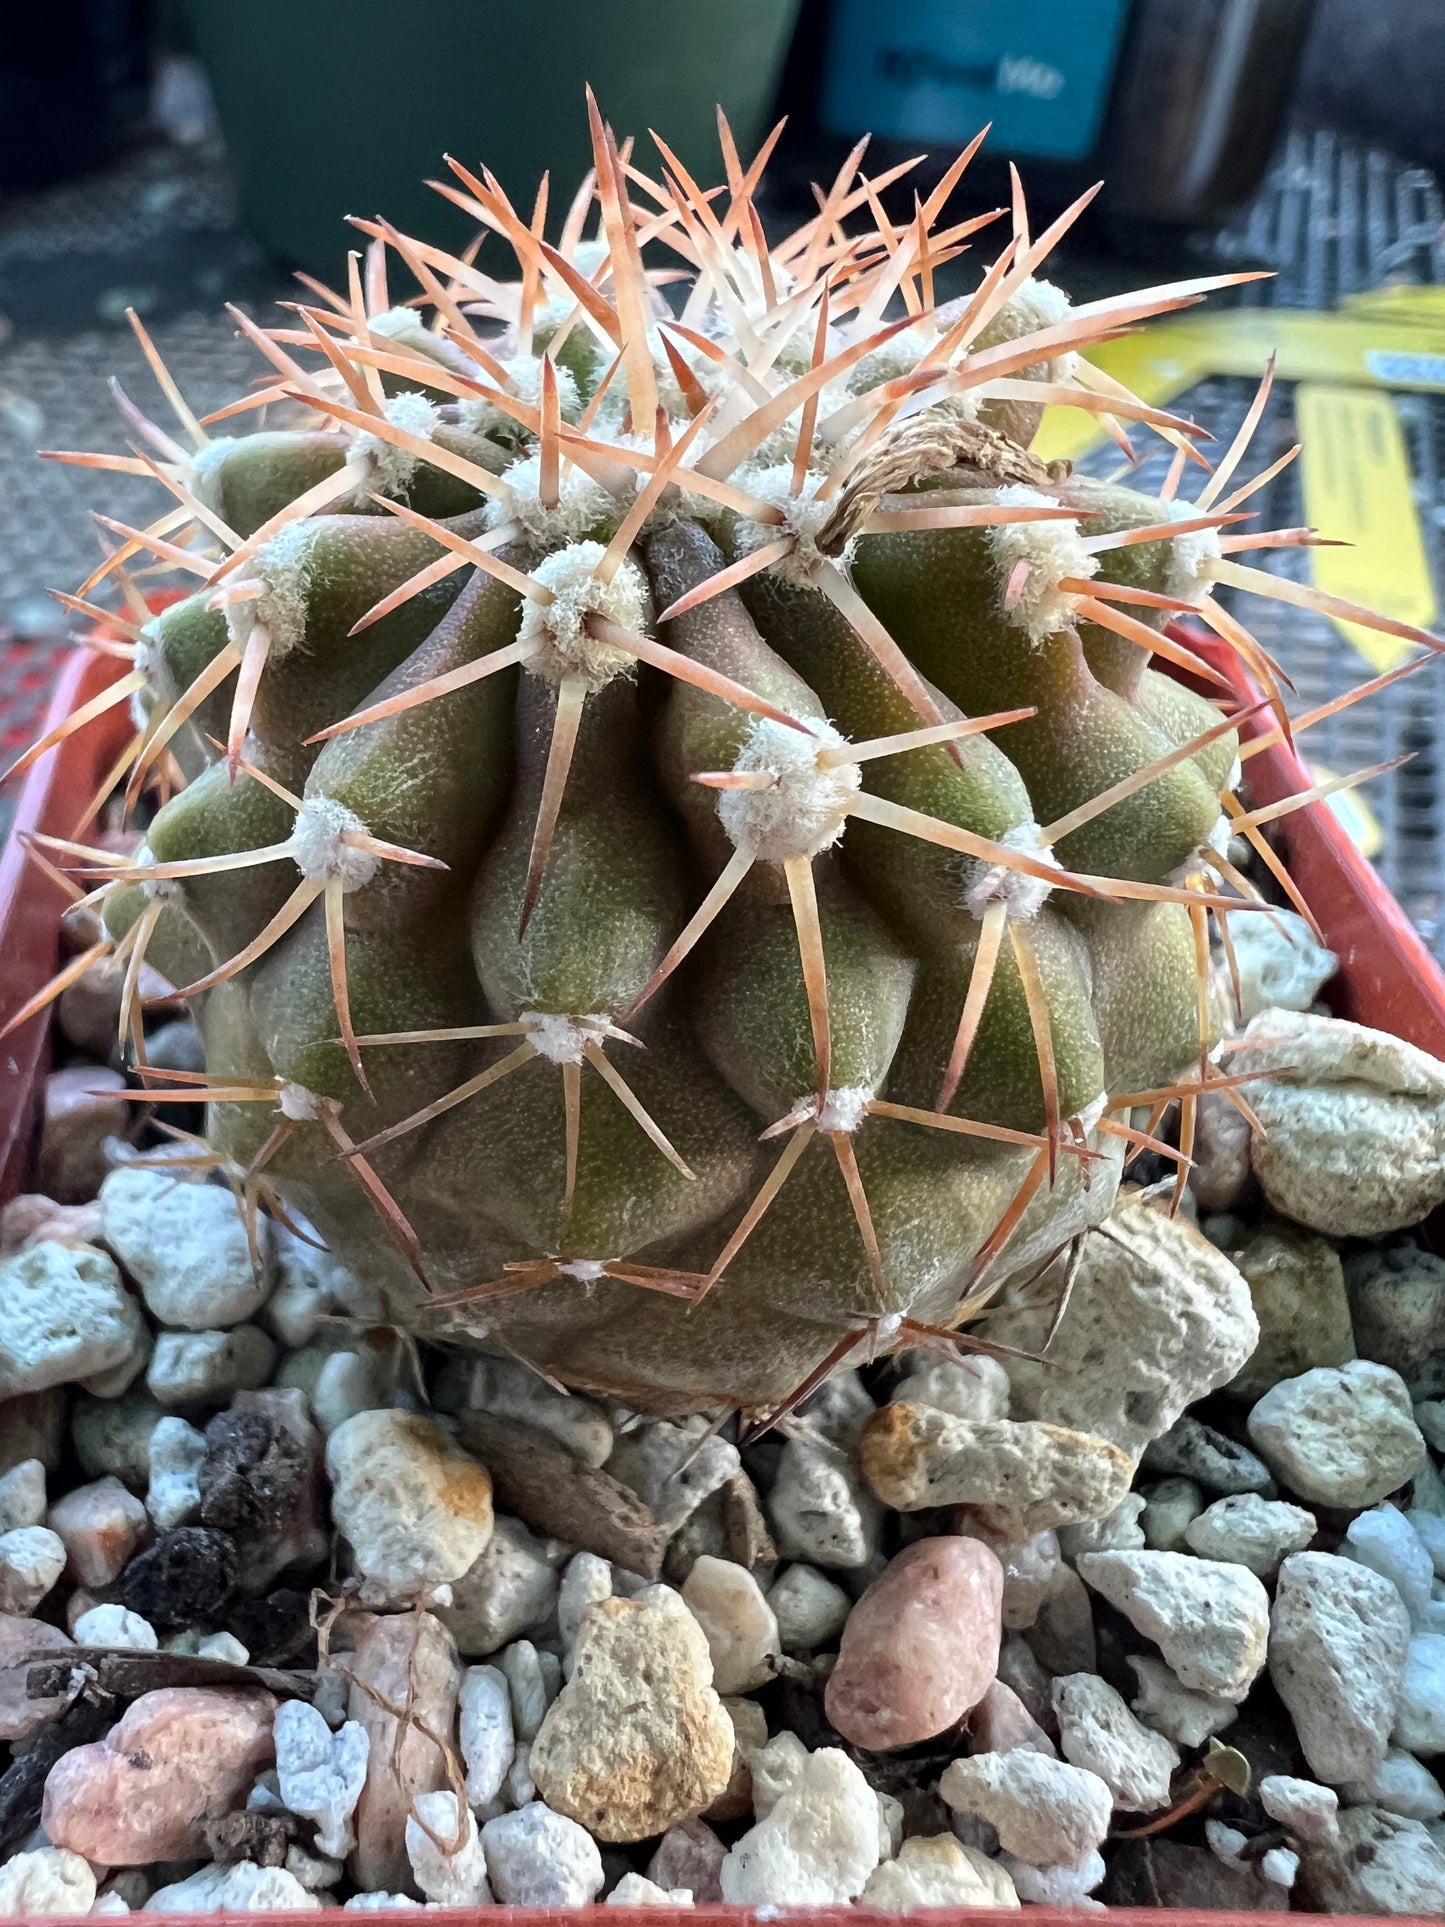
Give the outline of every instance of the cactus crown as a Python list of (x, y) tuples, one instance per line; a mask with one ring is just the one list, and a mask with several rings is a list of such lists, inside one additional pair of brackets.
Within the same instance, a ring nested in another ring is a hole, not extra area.
[[(1241, 532), (1256, 481), (1235, 475), (1260, 409), (1213, 469), (1192, 424), (1146, 406), (1088, 363), (1088, 344), (1248, 276), (1222, 275), (1073, 307), (1040, 273), (1082, 202), (1035, 239), (1020, 194), (973, 294), (937, 305), (933, 274), (996, 215), (949, 224), (944, 211), (976, 141), (900, 228), (852, 156), (804, 227), (769, 245), (753, 200), (773, 139), (746, 168), (721, 122), (725, 184), (705, 191), (662, 141), (656, 179), (620, 148), (590, 102), (595, 163), (550, 242), (546, 186), (526, 219), (491, 175), (455, 163), (439, 190), (515, 253), (515, 279), (369, 220), (347, 287), (270, 330), (235, 315), (270, 367), (268, 382), (200, 424), (135, 324), (180, 424), (175, 438), (122, 399), (139, 452), (112, 465), (153, 474), (172, 502), (150, 529), (129, 529), (71, 606), (117, 584), (136, 619), (102, 613), (133, 663), (111, 694), (136, 706), (127, 793), (171, 792), (130, 857), (60, 846), (100, 886), (110, 959), (127, 969), (123, 1023), (146, 1103), (209, 1101), (209, 1142), (195, 1156), (277, 1211), (298, 1210), (423, 1332), (507, 1350), (549, 1373), (661, 1409), (742, 1407), (772, 1418), (861, 1346), (980, 1344), (960, 1329), (995, 1290), (1028, 1276), (1108, 1211), (1123, 1162), (1179, 1103), (1181, 1180), (1200, 1089), (1236, 1086), (1217, 1065), (1209, 934), (1261, 906), (1229, 854), (1244, 837), (1278, 873), (1257, 813), (1238, 802), (1235, 722), (1152, 660), (1219, 682), (1163, 625), (1189, 609), (1240, 655), (1285, 725), (1276, 672), (1218, 592), (1309, 594), (1234, 559), (1267, 538)], [(1028, 452), (1048, 402), (1088, 408), (1128, 452), (1127, 424), (1163, 435), (1176, 454), (1160, 497), (1071, 475)], [(133, 991), (147, 955), (200, 1005), (209, 1069), (193, 1080), (148, 1072)], [(127, 573), (137, 557), (186, 579), (191, 593), (151, 616)], [(256, 433), (211, 431), (260, 413)]]

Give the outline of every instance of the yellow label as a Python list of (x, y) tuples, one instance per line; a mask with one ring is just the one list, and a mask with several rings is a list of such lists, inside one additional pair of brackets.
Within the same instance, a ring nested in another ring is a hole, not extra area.
[[(1162, 408), (1207, 376), (1211, 363), (1189, 340), (1176, 341), (1167, 327), (1162, 327), (1097, 345), (1090, 353), (1089, 360), (1127, 387), (1140, 401)], [(1106, 438), (1094, 412), (1061, 404), (1047, 406), (1030, 448), (1044, 460), (1065, 459), (1075, 461)], [(1152, 435), (1126, 419), (1122, 424), (1139, 448), (1141, 434)]]
[[(1434, 621), (1435, 600), (1414, 500), (1407, 452), (1395, 408), (1386, 393), (1351, 387), (1302, 381), (1295, 391), (1296, 428), (1303, 445), (1302, 482), (1306, 520), (1324, 536), (1350, 543), (1350, 547), (1310, 549), (1313, 580), (1323, 590), (1424, 628)], [(1334, 624), (1378, 673), (1385, 671), (1411, 653), (1412, 644), (1345, 620)]]
[[(1445, 392), (1445, 318), (1444, 289), (1380, 290), (1335, 313), (1280, 309), (1240, 309), (1159, 322), (1131, 335), (1097, 344), (1087, 358), (1153, 406), (1166, 406), (1208, 374), (1261, 377), (1272, 353), (1280, 380), (1336, 382), (1430, 392)], [(1077, 459), (1105, 438), (1093, 414), (1062, 405), (1047, 408), (1032, 447), (1046, 459)]]

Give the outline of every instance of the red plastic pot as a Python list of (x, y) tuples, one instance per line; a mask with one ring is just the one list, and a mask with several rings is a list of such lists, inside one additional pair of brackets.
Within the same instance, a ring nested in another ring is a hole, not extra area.
[[(1340, 959), (1340, 971), (1324, 994), (1337, 1015), (1396, 1035), (1441, 1058), (1445, 1058), (1445, 976), (1369, 861), (1355, 847), (1331, 809), (1318, 802), (1284, 818), (1283, 833), (1290, 873), (1317, 919), (1327, 943)], [(1278, 743), (1250, 758), (1245, 767), (1251, 803), (1262, 806), (1307, 790), (1313, 783), (1291, 746)], [(1260, 693), (1227, 645), (1195, 625), (1172, 625), (1169, 632), (1228, 680), (1243, 705), (1259, 702)], [(1274, 718), (1266, 712), (1246, 719), (1239, 733), (1246, 742), (1272, 730)]]
[[(1384, 886), (1325, 805), (1312, 805), (1285, 820), (1290, 868), (1342, 965), (1331, 995), (1337, 1013), (1391, 1032), (1445, 1057), (1445, 978)], [(62, 894), (12, 838), (0, 853), (0, 987), (5, 1007), (14, 1008), (41, 987), (56, 970)], [(119, 709), (41, 758), (28, 775), (16, 811), (14, 829), (70, 836), (126, 738), (127, 716)], [(23, 1188), (35, 1111), (48, 1058), (49, 1014), (42, 1013), (0, 1045), (0, 1202)], [(696, 1909), (436, 1910), (430, 1917), (436, 1927), (661, 1927), (734, 1927), (752, 1911), (705, 1905)], [(45, 721), (47, 731), (104, 688), (120, 671), (116, 659), (84, 650), (63, 671)], [(1267, 803), (1308, 787), (1308, 780), (1289, 746), (1279, 745), (1257, 754), (1248, 764), (1251, 798)], [(1252, 1927), (1257, 1915), (1157, 1909), (1120, 1909), (1111, 1914), (1118, 1927)], [(805, 1927), (896, 1927), (899, 1916), (853, 1906), (793, 1910), (785, 1917)], [(1225, 646), (1191, 628), (1176, 633), (1229, 680), (1245, 705), (1259, 698)], [(1080, 1927), (1076, 1912), (1033, 1907), (1024, 1910), (1041, 1927)], [(998, 1927), (990, 1911), (949, 1909), (924, 1917)], [(338, 1927), (357, 1918), (331, 1908), (306, 1916), (319, 1927)], [(200, 1927), (214, 1916), (174, 1915), (174, 1927)], [(1265, 732), (1269, 719), (1256, 717), (1242, 727), (1246, 738)], [(1294, 1921), (1328, 1921), (1349, 1927), (1348, 1917), (1292, 1915)], [(292, 1916), (251, 1917), (290, 1922)]]

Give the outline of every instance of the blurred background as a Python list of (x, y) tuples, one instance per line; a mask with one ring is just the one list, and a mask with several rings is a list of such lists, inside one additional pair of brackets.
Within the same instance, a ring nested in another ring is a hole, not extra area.
[[(143, 394), (148, 378), (124, 311), (140, 313), (197, 413), (233, 398), (257, 370), (223, 303), (263, 316), (302, 270), (329, 281), (345, 273), (346, 213), (377, 213), (452, 245), (466, 238), (460, 216), (423, 185), (446, 151), (491, 165), (515, 201), (528, 203), (544, 167), (567, 193), (588, 164), (584, 83), (621, 134), (662, 130), (701, 179), (721, 179), (713, 103), (723, 104), (746, 154), (782, 113), (789, 120), (759, 208), (779, 232), (814, 212), (814, 191), (866, 131), (871, 174), (918, 153), (928, 158), (884, 200), (896, 220), (985, 121), (992, 135), (956, 193), (957, 217), (1007, 199), (1009, 162), (1023, 171), (1037, 228), (1101, 175), (1108, 186), (1055, 257), (1051, 274), (1077, 298), (1224, 266), (1264, 265), (1276, 275), (1121, 347), (1130, 383), (1228, 437), (1246, 409), (1271, 346), (1280, 348), (1280, 380), (1254, 448), (1263, 467), (1308, 420), (1312, 453), (1277, 482), (1262, 507), (1277, 525), (1311, 521), (1355, 546), (1312, 554), (1345, 573), (1326, 584), (1422, 624), (1436, 621), (1445, 543), (1445, 125), (1445, 4), (1440, 0), (653, 0), (558, 0), (522, 9), (464, 0), (54, 0), (0, 14), (0, 765), (32, 735), (67, 634), (48, 587), (74, 588), (98, 556), (88, 508), (143, 518), (150, 494), (136, 481), (37, 461), (37, 449), (121, 446), (108, 375)], [(1339, 807), (1437, 953), (1445, 949), (1445, 708), (1438, 674), (1408, 679), (1311, 734), (1309, 752), (1325, 775), (1413, 750), (1407, 766)], [(1310, 708), (1393, 663), (1379, 639), (1273, 603), (1252, 604), (1251, 620)], [(1119, 459), (1077, 412), (1044, 425), (1049, 451), (1107, 473)], [(977, 275), (968, 255), (940, 275), (940, 301)], [(1278, 566), (1308, 569), (1310, 555), (1289, 551)]]

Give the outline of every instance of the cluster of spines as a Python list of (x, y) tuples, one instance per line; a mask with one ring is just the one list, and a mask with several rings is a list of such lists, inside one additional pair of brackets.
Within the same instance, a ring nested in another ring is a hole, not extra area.
[[(373, 1152), (540, 1056), (559, 1067), (567, 1112), (566, 1215), (576, 1178), (582, 1070), (589, 1066), (684, 1174), (688, 1168), (604, 1051), (702, 938), (758, 861), (781, 869), (792, 910), (813, 1035), (817, 1087), (764, 1132), (785, 1147), (708, 1273), (690, 1274), (613, 1259), (537, 1258), (490, 1284), (432, 1302), (482, 1304), (557, 1276), (610, 1277), (696, 1299), (715, 1285), (817, 1134), (832, 1144), (867, 1254), (880, 1312), (840, 1345), (873, 1341), (893, 1314), (852, 1138), (868, 1114), (1030, 1148), (1029, 1174), (978, 1256), (949, 1343), (1030, 1201), (1067, 1155), (1088, 1172), (1092, 1129), (1156, 1149), (1166, 1109), (1180, 1105), (1179, 1184), (1187, 1171), (1198, 1094), (1216, 1088), (1249, 1115), (1241, 1085), (1210, 1060), (1210, 918), (1233, 971), (1228, 915), (1262, 906), (1227, 852), (1243, 836), (1307, 916), (1262, 827), (1329, 788), (1252, 812), (1224, 788), (1227, 827), (1163, 884), (1069, 871), (1053, 846), (1236, 728), (1236, 713), (1048, 824), (992, 840), (875, 794), (859, 778), (866, 761), (1005, 727), (1035, 712), (950, 715), (851, 580), (846, 559), (859, 534), (986, 528), (1006, 569), (1003, 612), (1031, 637), (1086, 622), (1198, 675), (1203, 663), (1154, 624), (1192, 611), (1229, 645), (1261, 686), (1276, 723), (1245, 755), (1341, 706), (1289, 721), (1278, 667), (1216, 595), (1219, 586), (1300, 602), (1438, 649), (1431, 635), (1234, 560), (1248, 550), (1316, 542), (1313, 530), (1241, 533), (1246, 503), (1291, 457), (1230, 489), (1270, 393), (1268, 374), (1236, 438), (1211, 471), (1191, 423), (1143, 404), (1080, 357), (1081, 349), (1248, 276), (1214, 276), (1071, 309), (1051, 292), (1023, 331), (986, 339), (1085, 206), (1086, 195), (1035, 240), (1015, 177), (1010, 237), (969, 300), (936, 310), (932, 276), (992, 215), (941, 228), (942, 210), (978, 145), (973, 142), (901, 226), (879, 198), (899, 172), (868, 181), (857, 149), (802, 229), (769, 248), (752, 200), (778, 131), (745, 169), (722, 122), (726, 187), (704, 192), (662, 141), (662, 180), (644, 175), (590, 105), (595, 161), (553, 247), (545, 238), (546, 182), (525, 222), (492, 176), (449, 162), (457, 182), (433, 185), (516, 251), (515, 282), (374, 221), (343, 295), (317, 286), (295, 325), (267, 330), (232, 310), (272, 371), (251, 395), (199, 422), (137, 321), (134, 326), (184, 443), (116, 395), (137, 440), (128, 456), (59, 457), (156, 478), (176, 505), (146, 529), (97, 517), (114, 546), (66, 606), (104, 623), (129, 673), (29, 752), (17, 769), (119, 701), (155, 695), (144, 588), (159, 574), (193, 577), (227, 618), (228, 641), (187, 687), (145, 713), (113, 777), (133, 804), (146, 784), (175, 785), (178, 732), (235, 676), (222, 756), (295, 811), (291, 835), (255, 850), (162, 864), (104, 855), (75, 840), (34, 842), (36, 859), (99, 883), (86, 902), (140, 883), (146, 905), (121, 938), (92, 945), (11, 1020), (18, 1024), (98, 961), (125, 964), (120, 1029), (152, 1102), (268, 1102), (278, 1121), (238, 1180), (248, 1201), (279, 1205), (264, 1170), (292, 1132), (312, 1124), (328, 1134), (420, 1274), (421, 1244), (368, 1160)], [(270, 664), (300, 644), (294, 531), (339, 506), (396, 517), (440, 550), (355, 622), (353, 635), (465, 568), (516, 591), (524, 610), (515, 640), (469, 663), (334, 720), (306, 740), (323, 743), (518, 666), (554, 685), (557, 699), (520, 914), (525, 929), (543, 883), (586, 704), (639, 662), (721, 700), (752, 721), (732, 767), (691, 773), (714, 796), (733, 854), (628, 1009), (611, 1013), (525, 1012), (512, 1023), (357, 1036), (347, 989), (345, 899), (387, 862), (445, 868), (438, 860), (378, 839), (339, 803), (296, 797), (245, 755), (253, 709)], [(260, 932), (178, 992), (189, 999), (241, 973), (321, 899), (340, 1036), (363, 1091), (367, 1047), (505, 1036), (519, 1041), (485, 1071), (360, 1144), (341, 1125), (339, 1102), (277, 1079), (156, 1078), (146, 1068), (136, 992), (148, 941), (173, 889), (188, 877), (289, 859), (301, 879)], [(971, 864), (979, 948), (933, 1110), (832, 1084), (828, 985), (812, 862), (853, 817), (952, 851)], [(1194, 930), (1199, 996), (1198, 1074), (1153, 1091), (1110, 1094), (1086, 1116), (1061, 1116), (1047, 1003), (1030, 932), (1031, 910), (1054, 888), (1096, 898), (1182, 903)], [(1084, 537), (1077, 511), (1021, 481), (978, 503), (903, 491), (895, 463), (910, 423), (967, 448), (984, 412), (1032, 411), (1050, 401), (1089, 408), (1132, 461), (1126, 421), (1150, 426), (1173, 445), (1166, 522)], [(795, 714), (649, 633), (758, 577), (805, 585), (831, 602), (914, 713), (914, 728), (851, 744), (820, 719)], [(1004, 949), (1023, 984), (1038, 1057), (1046, 1129), (1036, 1134), (973, 1121), (951, 1111)], [(279, 405), (308, 410), (309, 483), (243, 535), (224, 520), (214, 482), (226, 452), (206, 431), (236, 413)], [(632, 544), (682, 511), (730, 522), (735, 557), (650, 619)], [(1168, 542), (1175, 563), (1165, 589), (1099, 579), (1097, 554)], [(484, 505), (483, 526), (459, 531), (454, 507), (418, 505), (423, 472)], [(656, 292), (676, 275), (643, 267), (651, 242), (680, 255), (693, 286), (675, 318)], [(510, 425), (512, 464), (479, 459), (480, 425)], [(393, 254), (421, 289), (404, 308), (391, 305), (387, 260)], [(88, 600), (107, 580), (121, 587), (126, 617)], [(1205, 476), (1193, 505), (1175, 503), (1191, 463)], [(850, 238), (843, 221), (863, 207), (876, 225)], [(591, 368), (585, 405), (573, 369)], [(870, 358), (882, 379), (856, 386)]]

